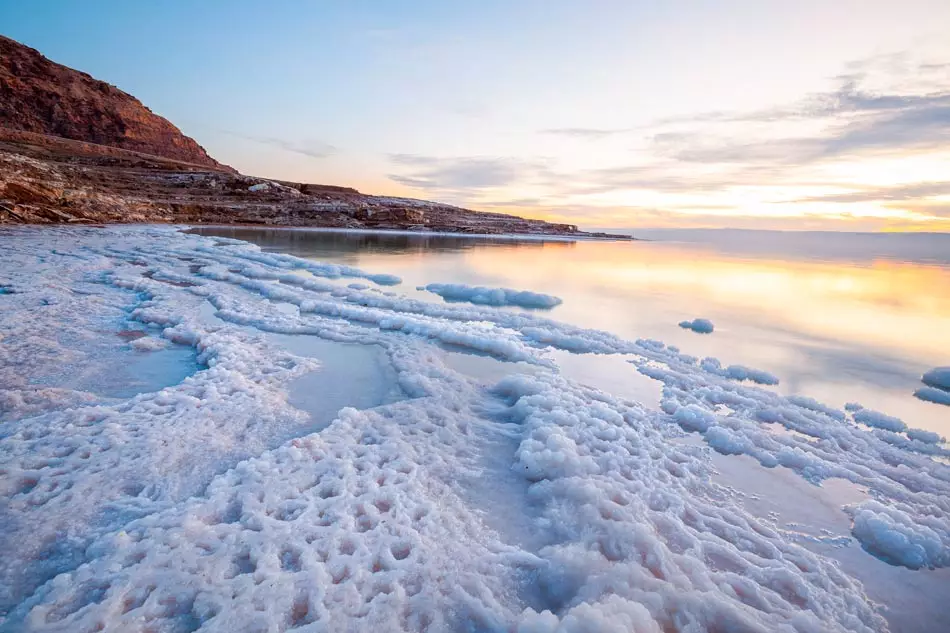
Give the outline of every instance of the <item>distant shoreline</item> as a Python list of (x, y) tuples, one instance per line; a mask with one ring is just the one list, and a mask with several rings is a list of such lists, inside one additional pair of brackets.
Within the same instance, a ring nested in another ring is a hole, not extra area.
[(33, 222), (0, 223), (0, 229), (19, 227), (57, 228), (72, 227), (98, 228), (148, 226), (173, 228), (184, 232), (204, 228), (276, 230), (307, 232), (375, 234), (415, 236), (443, 236), (484, 239), (553, 241), (564, 242), (584, 241), (627, 242), (645, 242), (653, 240), (627, 235), (596, 234), (579, 231), (577, 235), (553, 233), (478, 233), (439, 231), (398, 229), (329, 227), (281, 225), (269, 225), (250, 223), (210, 223), (206, 224), (147, 222), (91, 222), (52, 223)]
[(205, 228), (235, 228), (269, 230), (282, 230), (329, 233), (383, 234), (388, 235), (423, 236), (444, 236), (488, 239), (554, 241), (564, 242), (583, 241), (618, 241), (622, 242), (647, 241), (630, 235), (603, 235), (581, 232), (577, 235), (532, 233), (501, 233), (497, 234), (397, 229), (329, 227), (319, 227), (249, 224), (237, 223), (233, 224), (182, 224), (170, 226), (180, 226), (184, 232)]

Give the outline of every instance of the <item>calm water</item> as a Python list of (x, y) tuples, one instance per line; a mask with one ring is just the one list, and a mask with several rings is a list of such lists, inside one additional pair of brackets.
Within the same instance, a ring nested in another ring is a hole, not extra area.
[[(911, 396), (923, 371), (938, 365), (950, 365), (950, 235), (789, 233), (738, 231), (665, 231), (640, 233), (657, 241), (623, 242), (571, 242), (298, 230), (203, 227), (195, 232), (245, 240), (260, 245), (264, 250), (357, 266), (371, 272), (397, 273), (404, 281), (397, 291), (429, 300), (439, 299), (414, 287), (433, 282), (450, 282), (530, 290), (557, 295), (565, 302), (547, 313), (551, 318), (632, 338), (656, 338), (698, 356), (716, 356), (726, 364), (739, 363), (771, 371), (781, 378), (780, 392), (808, 395), (838, 407), (851, 400), (902, 418), (909, 424), (950, 435), (950, 407), (920, 401)], [(573, 374), (615, 392), (642, 380), (630, 366), (628, 377), (622, 363), (577, 362)], [(717, 325), (713, 335), (700, 335), (678, 328), (679, 320), (706, 316)]]

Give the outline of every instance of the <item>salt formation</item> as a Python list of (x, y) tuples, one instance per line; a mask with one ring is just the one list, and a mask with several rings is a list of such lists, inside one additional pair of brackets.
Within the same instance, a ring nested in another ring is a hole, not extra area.
[(937, 367), (925, 373), (921, 379), (923, 383), (931, 387), (948, 391), (950, 391), (950, 367)]
[[(910, 569), (950, 565), (950, 472), (939, 436), (857, 406), (841, 411), (805, 397), (786, 397), (747, 383), (776, 383), (768, 372), (692, 357), (653, 339), (632, 340), (491, 306), (433, 303), (381, 290), (399, 278), (263, 252), (247, 243), (187, 235), (165, 228), (17, 229), (3, 234), (0, 306), (0, 463), (1, 523), (0, 631), (432, 631), (447, 630), (576, 631), (885, 631), (887, 624), (854, 578), (738, 504), (732, 493), (712, 481), (707, 450), (683, 440), (696, 436), (720, 453), (749, 455), (765, 467), (785, 466), (815, 484), (836, 476), (864, 486), (874, 498), (849, 508), (855, 538), (873, 555)], [(380, 348), (395, 374), (404, 399), (365, 410), (343, 409), (328, 427), (311, 433), (307, 414), (288, 404), (288, 391), (300, 376), (321, 371), (319, 362), (275, 343), (277, 333)], [(42, 383), (66, 357), (88, 364), (87, 341), (134, 326), (147, 334), (134, 353), (159, 354), (163, 345), (193, 347), (201, 366), (194, 374), (166, 388), (119, 399)], [(664, 384), (660, 410), (565, 379), (550, 351), (633, 356), (631, 368)], [(529, 364), (538, 369), (485, 386), (449, 368), (440, 359), (442, 345)]]
[(478, 305), (503, 306), (516, 306), (526, 308), (549, 309), (561, 304), (562, 300), (555, 296), (527, 291), (520, 291), (507, 288), (490, 288), (479, 286), (470, 286), (462, 284), (441, 284), (433, 283), (420, 288), (438, 295), (447, 301), (454, 302), (466, 302)]
[(679, 323), (679, 327), (691, 330), (697, 333), (706, 334), (712, 333), (714, 330), (714, 325), (710, 320), (703, 318), (696, 318), (692, 320), (686, 320)]
[(950, 367), (937, 367), (927, 372), (922, 376), (921, 380), (926, 386), (915, 391), (914, 395), (918, 398), (922, 400), (950, 406)]
[(915, 389), (914, 396), (922, 400), (940, 404), (950, 405), (950, 391), (947, 391), (932, 387), (924, 387), (916, 390)]

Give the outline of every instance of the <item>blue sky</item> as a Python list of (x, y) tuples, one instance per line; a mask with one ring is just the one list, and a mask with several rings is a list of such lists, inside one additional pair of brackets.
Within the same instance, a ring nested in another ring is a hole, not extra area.
[(290, 180), (350, 185), (367, 192), (417, 197), (592, 226), (715, 226), (863, 230), (950, 230), (950, 43), (945, 42), (950, 6), (945, 0), (752, 2), (647, 1), (319, 2), (149, 2), (0, 0), (0, 32), (38, 49), (51, 59), (88, 72), (129, 92), (203, 144), (213, 156), (247, 173)]

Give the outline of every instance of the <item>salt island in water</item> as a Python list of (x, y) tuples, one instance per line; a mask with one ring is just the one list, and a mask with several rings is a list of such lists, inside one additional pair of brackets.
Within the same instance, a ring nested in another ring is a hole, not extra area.
[[(942, 436), (856, 402), (840, 409), (803, 395), (782, 395), (770, 371), (697, 355), (652, 338), (629, 338), (556, 320), (544, 311), (562, 298), (523, 289), (470, 286), (452, 278), (409, 294), (397, 273), (268, 252), (243, 240), (183, 233), (172, 227), (12, 228), (0, 231), (0, 350), (0, 526), (0, 631), (174, 631), (479, 630), (532, 632), (577, 631), (840, 631), (931, 630), (947, 595), (950, 561), (950, 455)], [(562, 367), (582, 358), (618, 360), (611, 371), (657, 385), (657, 404), (613, 393), (572, 378)], [(896, 617), (881, 602), (887, 592), (916, 599)], [(467, 370), (480, 362), (504, 368), (489, 381)], [(134, 384), (129, 366), (163, 368)], [(934, 370), (927, 387), (940, 390), (945, 370)], [(825, 495), (836, 490), (849, 499), (841, 508)], [(756, 511), (772, 500), (780, 510)]]

